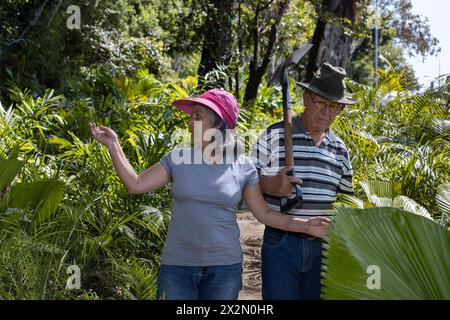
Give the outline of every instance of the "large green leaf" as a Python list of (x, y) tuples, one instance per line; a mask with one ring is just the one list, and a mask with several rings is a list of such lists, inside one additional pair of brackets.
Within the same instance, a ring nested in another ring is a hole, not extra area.
[(338, 194), (338, 201), (333, 204), (334, 207), (337, 208), (341, 206), (353, 208), (359, 208), (363, 209), (365, 204), (364, 201), (354, 196), (347, 194)]
[[(371, 181), (361, 181), (360, 183), (367, 196), (370, 203), (377, 207), (390, 207), (399, 208), (425, 217), (431, 219), (431, 216), (427, 209), (417, 203), (413, 200), (401, 194), (401, 184), (397, 182)], [(356, 204), (356, 200), (348, 197), (343, 199), (348, 204), (352, 203)], [(362, 208), (363, 207), (359, 206), (357, 207)], [(351, 207), (355, 207), (357, 206), (350, 206)]]
[(388, 198), (392, 199), (397, 196), (401, 195), (401, 184), (399, 183), (379, 181), (361, 181), (360, 183), (367, 196), (369, 201), (379, 207), (385, 200), (380, 200)]
[(27, 182), (14, 185), (11, 190), (10, 202), (8, 206), (12, 208), (18, 208), (35, 207), (37, 210), (37, 218), (40, 223), (48, 219), (56, 210), (63, 197), (63, 183), (55, 179), (50, 179), (29, 183)]
[[(450, 299), (450, 233), (443, 227), (429, 219), (396, 208), (381, 208), (361, 209), (339, 208), (336, 214), (333, 228), (328, 237), (324, 253), (324, 263), (323, 298), (328, 299)], [(367, 272), (374, 266), (380, 270), (380, 289), (370, 289), (368, 284), (369, 278), (373, 274)]]
[(0, 157), (0, 192), (2, 191), (5, 185), (10, 185), (13, 180), (15, 177), (20, 171), (22, 167), (23, 163), (20, 161), (16, 159), (1, 159)]
[(427, 218), (432, 219), (430, 214), (427, 209), (422, 206), (418, 204), (413, 200), (405, 196), (398, 196), (393, 200), (392, 205), (392, 207), (403, 209), (403, 210), (417, 214)]

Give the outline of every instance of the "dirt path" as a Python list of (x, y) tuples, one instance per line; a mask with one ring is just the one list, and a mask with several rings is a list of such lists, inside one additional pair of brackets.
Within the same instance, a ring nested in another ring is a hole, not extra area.
[(244, 257), (243, 270), (243, 287), (240, 293), (239, 300), (261, 300), (261, 267), (260, 254), (264, 228), (264, 225), (258, 222), (250, 212), (241, 212), (238, 217), (238, 222), (241, 234), (241, 243)]

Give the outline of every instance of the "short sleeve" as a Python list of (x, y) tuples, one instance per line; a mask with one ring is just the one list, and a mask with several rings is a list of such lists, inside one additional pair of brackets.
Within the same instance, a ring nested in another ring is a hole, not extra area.
[(259, 183), (259, 177), (258, 172), (253, 162), (250, 158), (246, 157), (245, 170), (245, 177), (244, 188), (255, 185), (255, 184)]
[(338, 191), (338, 192), (346, 194), (353, 194), (353, 172), (351, 162), (350, 162), (348, 153), (347, 150), (344, 154), (344, 156), (342, 168), (342, 176), (339, 184)]
[(172, 177), (172, 171), (174, 164), (172, 160), (172, 152), (169, 152), (163, 156), (160, 160), (159, 162), (164, 168), (169, 175), (170, 176)]
[(261, 175), (268, 175), (267, 170), (268, 172), (268, 167), (271, 161), (271, 153), (270, 142), (268, 136), (268, 132), (266, 129), (263, 134), (259, 137), (255, 145), (252, 150), (251, 157), (252, 159), (258, 174)]

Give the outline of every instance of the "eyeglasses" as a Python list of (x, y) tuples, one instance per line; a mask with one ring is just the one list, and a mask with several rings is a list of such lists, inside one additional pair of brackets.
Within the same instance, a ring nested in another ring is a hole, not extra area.
[(322, 110), (328, 106), (329, 106), (332, 113), (334, 114), (338, 114), (343, 109), (343, 105), (341, 104), (334, 103), (330, 103), (323, 101), (319, 101), (315, 100), (312, 94), (310, 92), (310, 96), (314, 103), (316, 107), (320, 110)]

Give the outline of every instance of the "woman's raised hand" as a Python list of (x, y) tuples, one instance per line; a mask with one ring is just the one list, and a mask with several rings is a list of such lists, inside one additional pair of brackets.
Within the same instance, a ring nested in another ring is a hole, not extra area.
[(108, 147), (112, 146), (114, 143), (118, 142), (118, 137), (116, 133), (110, 128), (105, 126), (98, 126), (94, 123), (90, 123), (89, 125), (92, 136), (99, 142), (104, 145)]

